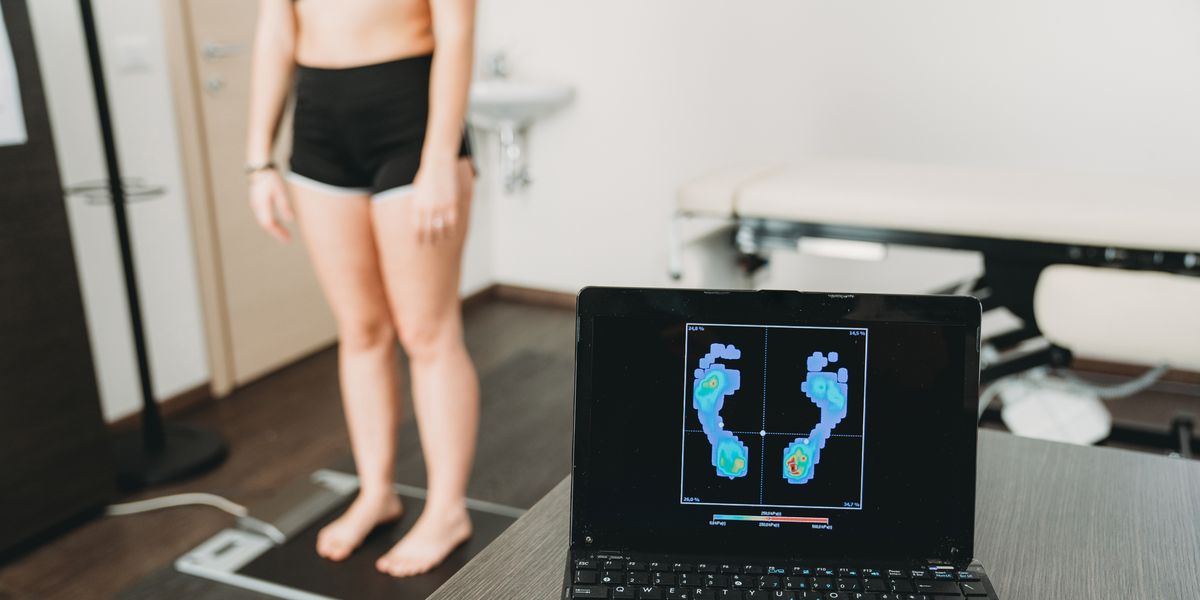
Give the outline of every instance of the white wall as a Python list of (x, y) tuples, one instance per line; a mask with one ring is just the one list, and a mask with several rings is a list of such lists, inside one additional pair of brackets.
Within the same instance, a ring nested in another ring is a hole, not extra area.
[[(506, 49), (517, 77), (574, 83), (578, 93), (576, 104), (533, 127), (529, 151), (536, 183), (520, 196), (504, 197), (495, 189), (496, 278), (503, 281), (568, 291), (590, 284), (665, 284), (665, 234), (675, 189), (681, 181), (719, 166), (821, 154), (1074, 171), (1171, 175), (1196, 172), (1200, 154), (1200, 5), (1192, 0), (1018, 0), (1007, 2), (944, 0), (757, 0), (749, 3), (714, 0), (612, 0), (600, 3), (577, 0), (481, 0), (480, 53)], [(975, 263), (955, 255), (899, 253), (901, 259), (872, 267), (801, 257), (780, 257), (763, 286), (802, 288), (896, 289), (906, 274), (942, 273), (949, 278), (973, 271)]]
[[(208, 372), (191, 243), (158, 3), (154, 0), (94, 0), (122, 170), (126, 177), (138, 177), (167, 189), (164, 196), (128, 207), (156, 398), (162, 399), (207, 382)], [(110, 207), (87, 205), (81, 197), (71, 197), (66, 202), (105, 418), (113, 420), (137, 411), (141, 402), (118, 252)], [(104, 161), (77, 1), (73, 0), (36, 0), (29, 3), (63, 186), (106, 178)], [(118, 68), (123, 49), (144, 50), (145, 65), (136, 69)]]
[[(676, 185), (685, 179), (722, 164), (795, 154), (806, 125), (801, 118), (805, 87), (798, 82), (777, 79), (774, 94), (751, 93), (768, 69), (755, 66), (754, 51), (762, 40), (748, 31), (717, 36), (722, 24), (745, 17), (743, 3), (618, 1), (601, 3), (543, 0), (482, 0), (479, 45), (484, 54), (493, 48), (507, 48), (516, 77), (562, 81), (576, 86), (578, 96), (572, 106), (533, 127), (528, 148), (534, 184), (521, 196), (495, 196), (496, 277), (504, 282), (572, 291), (585, 284), (642, 284), (663, 282), (666, 246), (664, 234)], [(485, 168), (497, 169), (490, 153)]]
[[(473, 198), (466, 246), (464, 252), (460, 288), (461, 294), (465, 296), (483, 290), (495, 282), (493, 254), (494, 248), (494, 206), (495, 200), (486, 193), (480, 193), (487, 181), (487, 172), (477, 168), (478, 179), (476, 186), (477, 190)], [(476, 158), (477, 164), (480, 159)]]
[(823, 3), (810, 16), (819, 26), (813, 31), (828, 62), (813, 71), (812, 84), (821, 91), (813, 116), (819, 151), (878, 155), (954, 162), (1056, 168), (1076, 171), (1150, 174), (1194, 174), (1200, 154), (1200, 70), (1195, 67), (1200, 51), (1200, 5), (1191, 0), (1149, 0), (1135, 3), (1116, 0), (1020, 0), (1012, 3), (923, 0), (903, 3), (875, 2)]

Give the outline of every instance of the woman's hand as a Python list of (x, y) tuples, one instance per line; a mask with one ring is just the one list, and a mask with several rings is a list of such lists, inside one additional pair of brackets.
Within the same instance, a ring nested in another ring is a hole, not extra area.
[(411, 219), (419, 241), (432, 243), (451, 237), (458, 225), (458, 201), (460, 194), (456, 160), (431, 162), (423, 161), (414, 181), (414, 194), (411, 205)]
[(283, 179), (275, 169), (267, 169), (250, 174), (249, 191), (250, 203), (255, 217), (260, 227), (281, 242), (289, 242), (291, 238), (288, 230), (281, 222), (290, 223), (295, 221)]

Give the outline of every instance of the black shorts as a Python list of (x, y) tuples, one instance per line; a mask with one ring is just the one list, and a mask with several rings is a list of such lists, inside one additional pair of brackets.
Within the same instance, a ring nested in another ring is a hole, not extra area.
[[(429, 85), (432, 56), (426, 55), (358, 67), (331, 69), (300, 66), (298, 70), (289, 180), (334, 193), (360, 195), (367, 194), (376, 199), (408, 192), (418, 170), (426, 131), (429, 105)], [(471, 157), (471, 151), (465, 131), (458, 156)]]

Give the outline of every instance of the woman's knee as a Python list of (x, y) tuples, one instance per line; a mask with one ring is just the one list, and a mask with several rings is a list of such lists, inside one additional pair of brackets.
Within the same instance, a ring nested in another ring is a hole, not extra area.
[(457, 346), (462, 344), (461, 326), (458, 320), (448, 315), (440, 318), (402, 319), (399, 328), (399, 336), (400, 342), (409, 358), (415, 360), (434, 358), (440, 354), (454, 350)]
[(342, 349), (351, 352), (363, 352), (388, 348), (396, 343), (396, 331), (390, 320), (386, 317), (369, 317), (339, 320), (338, 324), (339, 342)]

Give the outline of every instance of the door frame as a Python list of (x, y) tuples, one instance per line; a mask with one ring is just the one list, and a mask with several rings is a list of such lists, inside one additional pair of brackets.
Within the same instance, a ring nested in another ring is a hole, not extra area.
[(192, 230), (193, 252), (198, 280), (210, 375), (211, 395), (218, 398), (227, 395), (236, 387), (229, 319), (225, 309), (221, 259), (213, 209), (214, 204), (200, 102), (197, 67), (195, 57), (190, 15), (186, 3), (180, 0), (160, 0), (163, 18), (168, 67), (180, 147), (186, 202)]

